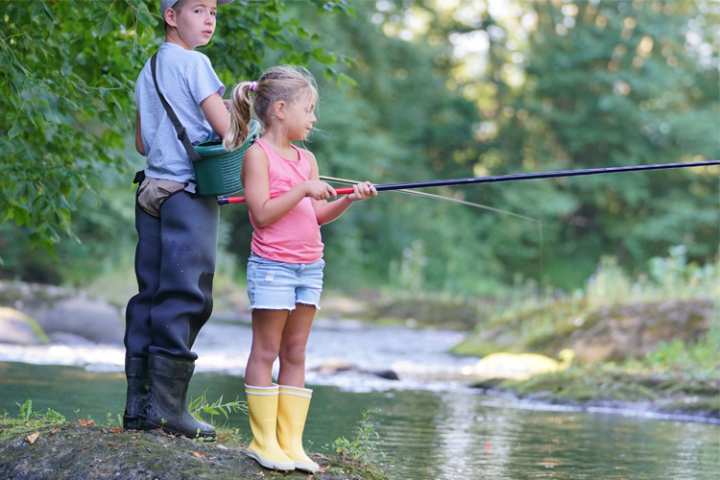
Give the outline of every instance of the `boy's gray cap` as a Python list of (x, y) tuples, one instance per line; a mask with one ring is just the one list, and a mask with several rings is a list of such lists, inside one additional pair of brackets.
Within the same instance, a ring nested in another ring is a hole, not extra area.
[[(164, 12), (169, 8), (173, 7), (179, 0), (161, 0), (161, 17), (164, 17)], [(232, 2), (234, 0), (217, 0), (217, 5), (227, 4)]]

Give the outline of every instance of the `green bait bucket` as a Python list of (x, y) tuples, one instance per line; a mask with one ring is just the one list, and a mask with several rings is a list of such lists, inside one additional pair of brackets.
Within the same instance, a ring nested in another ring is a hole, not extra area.
[(260, 123), (254, 120), (248, 125), (248, 136), (240, 147), (232, 151), (225, 150), (221, 141), (215, 141), (205, 142), (194, 146), (195, 150), (201, 158), (193, 162), (198, 194), (209, 196), (227, 195), (242, 190), (241, 172), (244, 155), (246, 151), (260, 134)]

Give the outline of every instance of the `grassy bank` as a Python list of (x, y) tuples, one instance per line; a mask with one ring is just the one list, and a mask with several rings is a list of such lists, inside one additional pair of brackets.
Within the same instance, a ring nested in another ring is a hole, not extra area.
[(541, 375), (522, 381), (496, 379), (477, 383), (474, 386), (490, 394), (510, 394), (519, 398), (543, 402), (565, 404), (589, 407), (594, 406), (611, 407), (661, 413), (683, 415), (696, 418), (720, 421), (720, 382), (717, 378), (699, 378), (678, 373), (660, 373), (642, 370), (636, 371), (609, 364), (589, 367), (573, 367), (564, 371)]
[(481, 357), (498, 351), (539, 353), (554, 357), (560, 349), (571, 348), (577, 359), (573, 367), (565, 371), (537, 376), (524, 381), (493, 379), (478, 383), (478, 387), (509, 392), (520, 396), (561, 402), (580, 403), (626, 402), (645, 403), (661, 411), (696, 413), (720, 419), (720, 303), (720, 264), (697, 266), (686, 263), (683, 250), (677, 249), (667, 258), (652, 260), (649, 275), (631, 279), (611, 260), (606, 260), (584, 287), (571, 295), (533, 298), (497, 314), (476, 328), (466, 339), (454, 348), (454, 353)]

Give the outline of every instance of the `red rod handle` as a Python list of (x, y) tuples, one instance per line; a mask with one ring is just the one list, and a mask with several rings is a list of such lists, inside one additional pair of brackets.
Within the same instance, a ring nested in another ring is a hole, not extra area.
[[(232, 196), (230, 197), (223, 197), (218, 199), (218, 205), (235, 204), (240, 204), (245, 203), (245, 196)], [(353, 194), (353, 187), (345, 187), (343, 188), (339, 188), (335, 189), (336, 193), (339, 195)]]

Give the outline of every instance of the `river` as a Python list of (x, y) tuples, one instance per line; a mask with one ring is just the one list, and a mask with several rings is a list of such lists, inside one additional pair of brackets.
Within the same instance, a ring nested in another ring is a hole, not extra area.
[[(443, 379), (443, 373), (457, 371), (475, 361), (445, 353), (462, 335), (456, 332), (389, 327), (372, 327), (354, 322), (317, 322), (308, 345), (308, 385), (316, 389), (305, 437), (309, 451), (329, 452), (336, 437), (353, 438), (364, 412), (368, 412), (372, 433), (364, 444), (392, 479), (522, 479), (526, 478), (579, 479), (716, 479), (720, 470), (720, 425), (683, 421), (639, 411), (596, 410), (582, 411), (568, 407), (521, 402), (510, 398), (486, 396), (460, 382)], [(124, 351), (119, 347), (98, 345), (25, 347), (0, 345), (0, 411), (17, 414), (17, 404), (32, 398), (35, 411), (53, 408), (70, 418), (91, 417), (101, 424), (116, 420), (123, 406), (124, 378), (121, 372)], [(200, 357), (190, 396), (206, 393), (208, 399), (242, 397), (242, 373), (250, 345), (250, 331), (246, 325), (211, 323), (203, 331), (195, 348)], [(225, 422), (249, 439), (246, 416), (237, 413)], [(400, 375), (400, 380), (388, 380), (367, 372), (391, 369)], [(341, 372), (321, 368), (330, 365), (353, 364)]]

